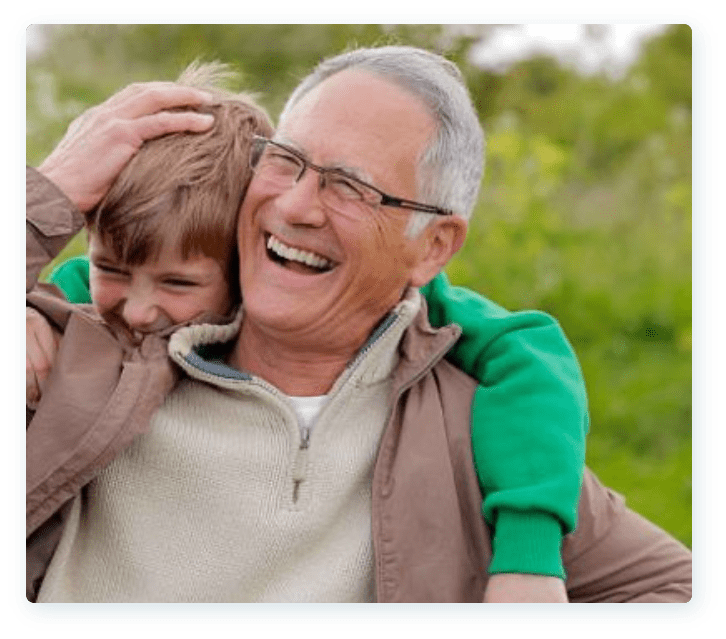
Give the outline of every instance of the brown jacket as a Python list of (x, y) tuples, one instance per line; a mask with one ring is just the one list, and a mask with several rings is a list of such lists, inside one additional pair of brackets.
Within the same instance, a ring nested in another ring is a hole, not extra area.
[[(470, 412), (476, 382), (442, 359), (459, 335), (458, 327), (430, 328), (424, 310), (405, 334), (400, 346), (401, 360), (394, 374), (391, 416), (382, 437), (372, 483), (372, 530), (375, 560), (377, 600), (381, 602), (482, 602), (487, 580), (487, 567), (491, 558), (490, 532), (481, 514), (482, 499), (471, 453)], [(77, 493), (135, 437), (147, 428), (150, 416), (174, 381), (158, 341), (151, 341), (137, 351), (125, 349), (92, 314), (51, 302), (43, 311), (52, 315), (65, 334), (54, 371), (27, 434), (27, 489), (28, 599), (34, 600), (62, 530), (68, 500)], [(579, 511), (578, 528), (563, 542), (563, 559), (568, 576), (566, 584), (571, 601), (689, 601), (691, 591), (691, 552), (662, 531), (626, 508), (621, 498), (602, 486), (592, 474), (586, 471)], [(33, 270), (57, 248), (61, 239), (45, 239), (37, 219), (72, 219), (74, 213), (55, 188), (31, 170), (29, 177), (28, 218), (32, 219), (27, 248), (30, 285), (34, 280)], [(57, 224), (66, 238), (74, 225)], [(31, 296), (30, 303), (42, 306), (37, 296)]]

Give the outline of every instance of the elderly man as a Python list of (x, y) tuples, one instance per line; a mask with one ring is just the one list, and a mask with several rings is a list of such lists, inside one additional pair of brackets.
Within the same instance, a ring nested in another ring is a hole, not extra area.
[[(462, 245), (481, 175), (481, 131), (460, 77), (453, 66), (426, 52), (404, 48), (353, 51), (325, 62), (298, 87), (285, 108), (274, 140), (259, 139), (252, 161), (255, 174), (240, 211), (239, 236), (244, 313), (231, 326), (182, 328), (171, 337), (170, 355), (188, 375), (153, 417), (151, 430), (127, 447), (102, 451), (109, 464), (61, 516), (60, 537), (38, 595), (39, 601), (481, 601), (503, 593), (516, 600), (516, 575), (486, 575), (491, 552), (489, 530), (480, 513), (481, 495), (472, 460), (469, 421), (476, 382), (441, 359), (459, 336), (454, 326), (435, 331), (428, 324), (417, 288), (428, 282)], [(684, 601), (690, 599), (690, 554), (674, 540), (632, 512), (588, 472), (584, 482), (577, 531), (564, 541), (567, 595), (573, 601)], [(90, 123), (87, 139), (111, 158), (153, 135), (138, 129), (167, 116), (159, 111), (185, 102), (161, 84), (151, 92), (138, 87), (113, 114), (126, 120), (115, 127), (122, 139), (102, 140), (100, 122)], [(115, 173), (94, 168), (91, 184), (71, 138), (66, 154), (52, 156), (42, 170), (80, 208), (98, 198)], [(552, 601), (566, 598), (558, 579), (542, 582)], [(453, 110), (442, 108), (441, 94), (452, 96)], [(169, 128), (203, 126), (185, 121)], [(48, 512), (42, 535), (56, 514)]]

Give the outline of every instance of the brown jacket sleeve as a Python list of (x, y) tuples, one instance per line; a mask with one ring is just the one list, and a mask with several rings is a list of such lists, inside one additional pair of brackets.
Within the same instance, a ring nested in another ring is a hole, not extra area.
[(83, 226), (84, 218), (80, 212), (55, 184), (31, 167), (26, 167), (26, 293), (34, 286), (43, 267), (48, 264)]
[(563, 544), (563, 560), (567, 574), (566, 586), (571, 602), (687, 602), (691, 599), (692, 585), (692, 556), (688, 549), (661, 529), (626, 507), (621, 496), (600, 484), (594, 474), (586, 470), (583, 485), (576, 530), (565, 538)]

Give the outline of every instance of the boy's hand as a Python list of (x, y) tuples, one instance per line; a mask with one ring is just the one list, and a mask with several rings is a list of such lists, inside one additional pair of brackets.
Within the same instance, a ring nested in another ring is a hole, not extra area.
[(507, 574), (503, 573), (491, 575), (484, 594), (484, 603), (569, 603), (563, 580), (556, 577), (540, 575), (518, 574)]
[(199, 106), (212, 103), (212, 96), (203, 91), (171, 83), (151, 82), (130, 85), (101, 104), (88, 110), (71, 123), (63, 139), (38, 169), (46, 177), (55, 183), (82, 213), (88, 211), (100, 201), (122, 169), (138, 150), (144, 141), (169, 133), (185, 131), (202, 132), (210, 128), (214, 121), (212, 115), (186, 111), (167, 111), (174, 108)]
[(45, 381), (52, 368), (57, 350), (60, 337), (51, 327), (45, 318), (34, 309), (26, 307), (26, 405), (33, 409), (40, 399)]

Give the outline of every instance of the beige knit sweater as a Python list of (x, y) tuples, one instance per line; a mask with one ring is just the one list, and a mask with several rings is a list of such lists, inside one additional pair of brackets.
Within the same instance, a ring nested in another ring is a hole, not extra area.
[(71, 515), (40, 592), (39, 601), (94, 602), (362, 602), (374, 600), (370, 494), (372, 474), (381, 433), (389, 413), (389, 376), (397, 361), (397, 344), (421, 304), (417, 291), (409, 294), (336, 382), (308, 440), (303, 434), (288, 399), (268, 383), (221, 365), (213, 366), (198, 358), (193, 347), (233, 337), (239, 325), (183, 328), (171, 338), (170, 353), (188, 374), (153, 418), (149, 432), (136, 440), (74, 502)]

